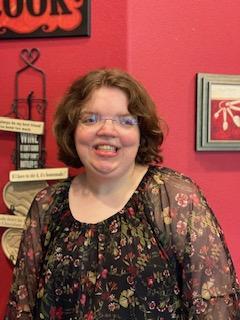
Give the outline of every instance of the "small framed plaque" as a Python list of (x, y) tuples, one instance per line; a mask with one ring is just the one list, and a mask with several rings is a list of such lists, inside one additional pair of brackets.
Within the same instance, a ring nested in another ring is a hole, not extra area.
[(240, 75), (203, 74), (202, 72), (197, 75), (197, 119), (196, 142), (196, 151), (240, 151)]

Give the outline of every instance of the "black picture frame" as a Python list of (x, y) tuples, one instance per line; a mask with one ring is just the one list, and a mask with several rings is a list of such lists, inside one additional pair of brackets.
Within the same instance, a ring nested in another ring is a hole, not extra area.
[(197, 73), (197, 108), (196, 141), (196, 151), (240, 151), (240, 75), (208, 74), (210, 73)]
[[(39, 38), (62, 37), (90, 37), (91, 33), (91, 26), (90, 22), (91, 18), (91, 0), (82, 0), (83, 2), (82, 6), (79, 9), (82, 19), (81, 23), (77, 27), (72, 30), (68, 31), (63, 29), (59, 27), (55, 28), (53, 32), (47, 32), (48, 26), (46, 23), (41, 25), (35, 30), (31, 32), (17, 32), (16, 30), (12, 30), (10, 27), (5, 25), (3, 21), (4, 17), (4, 7), (0, 8), (0, 40), (20, 39), (31, 38)], [(82, 2), (78, 0), (61, 0), (63, 4), (68, 3), (71, 1), (77, 1)], [(21, 19), (21, 15), (16, 18)], [(13, 22), (14, 17), (10, 18)], [(38, 18), (37, 16), (33, 18)], [(27, 4), (24, 2), (20, 2), (23, 3)], [(57, 4), (57, 0), (56, 1)]]

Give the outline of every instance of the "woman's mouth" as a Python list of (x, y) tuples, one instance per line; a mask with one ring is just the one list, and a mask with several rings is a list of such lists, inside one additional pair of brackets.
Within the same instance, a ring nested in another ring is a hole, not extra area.
[(100, 144), (102, 145), (97, 145), (94, 147), (96, 150), (100, 150), (108, 152), (117, 152), (118, 150), (118, 148), (116, 146), (104, 144)]

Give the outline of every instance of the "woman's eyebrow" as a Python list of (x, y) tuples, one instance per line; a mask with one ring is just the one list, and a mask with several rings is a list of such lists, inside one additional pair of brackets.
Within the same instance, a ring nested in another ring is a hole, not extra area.
[[(94, 114), (103, 115), (103, 114), (99, 112), (89, 111), (83, 111), (79, 114), (83, 115), (81, 114), (89, 115)], [(128, 112), (129, 113), (118, 113), (114, 116), (124, 116), (122, 117), (127, 116), (132, 116), (132, 114)]]

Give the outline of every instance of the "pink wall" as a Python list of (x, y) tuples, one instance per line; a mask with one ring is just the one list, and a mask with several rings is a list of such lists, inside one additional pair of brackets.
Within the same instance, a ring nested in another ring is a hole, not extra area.
[[(126, 23), (127, 9), (126, 1), (118, 0), (114, 0), (114, 7), (111, 0), (92, 0), (92, 34), (90, 38), (60, 38), (50, 39), (3, 41), (0, 42), (0, 115), (3, 115), (10, 111), (12, 101), (14, 92), (14, 80), (15, 72), (22, 67), (19, 57), (20, 51), (24, 48), (31, 48), (36, 47), (40, 49), (41, 55), (38, 62), (38, 66), (44, 70), (47, 76), (47, 96), (48, 102), (46, 123), (47, 127), (46, 134), (47, 166), (51, 167), (63, 165), (56, 160), (56, 148), (51, 130), (52, 116), (54, 112), (56, 103), (72, 80), (86, 71), (94, 68), (108, 66), (126, 69), (127, 63), (127, 27)], [(3, 187), (8, 182), (8, 171), (14, 169), (10, 159), (11, 154), (15, 146), (15, 135), (0, 130), (0, 212), (7, 212), (1, 196)], [(7, 299), (12, 270), (11, 265), (5, 257), (0, 247), (0, 267), (1, 271), (0, 292), (0, 319), (2, 319)]]
[(164, 148), (164, 165), (172, 167), (190, 176), (200, 185), (225, 232), (226, 239), (239, 275), (240, 275), (240, 253), (239, 249), (240, 239), (240, 216), (239, 201), (240, 179), (240, 152), (206, 152), (200, 153), (194, 151), (196, 99), (196, 92), (195, 77), (198, 72), (226, 74), (240, 74), (240, 66), (239, 62), (240, 50), (239, 31), (240, 33), (239, 1), (195, 0), (152, 0), (147, 2), (143, 1), (131, 0), (129, 4), (128, 17), (128, 70), (143, 82), (157, 103), (160, 113), (167, 122), (170, 129)]
[[(194, 178), (203, 189), (225, 232), (228, 244), (240, 276), (240, 254), (238, 248), (240, 239), (239, 230), (240, 220), (238, 198), (240, 183), (240, 153), (195, 153), (194, 148), (195, 120), (195, 76), (197, 72), (240, 74), (239, 56), (240, 52), (239, 35), (240, 25), (239, 14), (239, 1), (195, 0), (154, 0), (148, 1), (126, 0), (109, 0), (92, 0), (92, 34), (90, 38), (68, 38), (4, 41), (0, 41), (0, 106), (0, 115), (7, 113), (10, 109), (13, 97), (13, 84), (15, 72), (22, 66), (18, 57), (21, 49), (37, 47), (42, 52), (38, 65), (47, 73), (47, 99), (48, 97), (46, 142), (47, 154), (47, 167), (53, 167), (60, 164), (56, 159), (56, 149), (51, 130), (51, 120), (55, 105), (67, 86), (78, 74), (90, 69), (103, 66), (115, 66), (129, 70), (145, 85), (157, 103), (160, 113), (169, 124), (170, 130), (164, 149), (165, 165), (177, 169)], [(15, 145), (14, 134), (0, 132), (0, 194), (8, 179), (8, 171), (14, 168), (9, 159)], [(11, 267), (0, 248), (0, 264), (3, 276), (0, 283), (0, 320), (6, 303), (11, 275)], [(0, 211), (5, 213), (6, 209), (0, 196)]]

